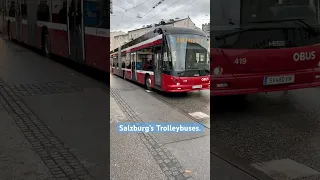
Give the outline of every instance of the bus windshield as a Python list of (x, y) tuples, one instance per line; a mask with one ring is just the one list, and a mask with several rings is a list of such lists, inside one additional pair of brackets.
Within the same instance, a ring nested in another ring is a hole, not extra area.
[[(167, 35), (167, 39), (169, 48), (173, 71), (180, 72), (191, 71), (201, 71), (200, 75), (206, 74), (210, 72), (209, 64), (208, 41), (206, 37), (198, 35), (184, 34), (171, 34)], [(197, 75), (200, 72), (196, 72)]]
[[(213, 10), (211, 21), (211, 32), (213, 36), (212, 46), (218, 48), (256, 49), (297, 47), (315, 44), (319, 42), (319, 14), (319, 0), (307, 0), (303, 1), (299, 0), (218, 0), (213, 2), (216, 9)], [(229, 5), (233, 3), (233, 7)]]

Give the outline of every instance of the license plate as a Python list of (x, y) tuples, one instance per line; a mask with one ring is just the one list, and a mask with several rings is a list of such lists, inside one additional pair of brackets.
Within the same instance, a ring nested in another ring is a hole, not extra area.
[(268, 76), (264, 77), (264, 81), (263, 84), (266, 85), (275, 85), (286, 84), (293, 83), (295, 79), (295, 76), (293, 75), (287, 75), (283, 76)]
[(197, 86), (192, 86), (193, 89), (197, 89), (202, 88), (202, 85), (195, 85)]

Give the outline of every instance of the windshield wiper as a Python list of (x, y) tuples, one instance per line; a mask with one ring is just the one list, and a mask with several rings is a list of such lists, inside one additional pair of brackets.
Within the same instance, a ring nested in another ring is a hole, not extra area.
[(209, 72), (211, 71), (205, 68), (201, 68), (199, 69), (207, 72)]
[(246, 29), (242, 29), (238, 30), (228, 33), (225, 34), (220, 36), (216, 36), (215, 39), (218, 40), (224, 39), (231, 36), (238, 34), (242, 32), (253, 30), (260, 29), (267, 29), (265, 28), (244, 28)]
[(266, 23), (281, 22), (293, 21), (297, 21), (303, 24), (304, 24), (304, 25), (308, 31), (312, 33), (314, 36), (318, 36), (319, 34), (319, 32), (313, 27), (302, 19), (296, 18), (292, 19), (284, 19), (276, 20), (264, 21), (260, 21), (248, 22), (251, 23), (255, 23), (257, 24), (262, 23)]

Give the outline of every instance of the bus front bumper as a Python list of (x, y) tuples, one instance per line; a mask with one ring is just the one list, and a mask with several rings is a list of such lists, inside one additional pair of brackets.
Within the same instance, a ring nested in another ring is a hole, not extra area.
[[(211, 96), (220, 96), (235, 95), (239, 95), (259, 93), (263, 93), (281, 91), (285, 91), (292, 90), (309, 88), (316, 87), (320, 87), (320, 71), (308, 70), (310, 71), (291, 72), (272, 74), (249, 75), (235, 76), (231, 75), (220, 77), (211, 77), (211, 88), (210, 92)], [(279, 76), (282, 75), (295, 75), (295, 81), (289, 84), (275, 85), (269, 85), (267, 86), (263, 85), (264, 77), (267, 76)]]
[(210, 83), (206, 84), (202, 84), (200, 88), (199, 85), (195, 86), (189, 85), (170, 85), (166, 86), (165, 91), (168, 92), (189, 92), (203, 90), (209, 90), (210, 88)]

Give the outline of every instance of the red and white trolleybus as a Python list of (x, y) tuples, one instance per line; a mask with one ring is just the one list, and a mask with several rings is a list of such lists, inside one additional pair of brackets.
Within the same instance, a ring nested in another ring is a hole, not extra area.
[(110, 2), (106, 0), (0, 0), (0, 30), (8, 35), (9, 39), (24, 43), (28, 45), (42, 50), (48, 56), (52, 54), (67, 58), (109, 73), (109, 49), (110, 45), (109, 36), (109, 30)]
[(283, 91), (320, 86), (320, 35), (319, 31), (320, 19), (320, 7), (319, 0), (216, 0), (211, 2), (211, 60), (211, 95), (215, 96), (226, 95), (233, 95), (266, 92), (277, 91)]
[(208, 40), (205, 33), (201, 31), (192, 29), (182, 28), (167, 26), (157, 26), (154, 30), (122, 46), (111, 52), (112, 69), (112, 73), (116, 75), (145, 85), (148, 90), (154, 88), (162, 91), (171, 92), (187, 92), (197, 90), (210, 89), (210, 80), (209, 82), (210, 72), (208, 46)]

